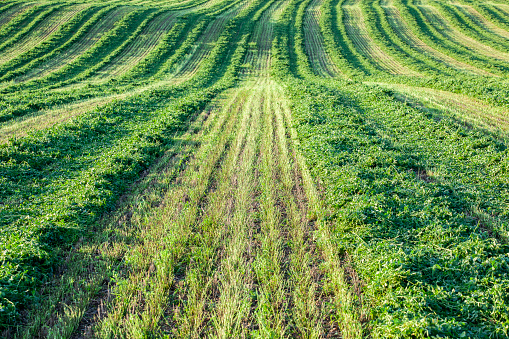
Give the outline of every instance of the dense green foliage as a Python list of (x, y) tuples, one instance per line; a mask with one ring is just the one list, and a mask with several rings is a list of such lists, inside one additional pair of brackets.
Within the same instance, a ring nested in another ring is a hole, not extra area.
[[(0, 330), (22, 326), (26, 311), (37, 307), (44, 297), (40, 288), (61, 276), (61, 261), (75, 245), (91, 238), (102, 218), (117, 208), (122, 196), (175, 142), (200, 111), (249, 76), (247, 56), (262, 48), (252, 41), (256, 24), (265, 19), (267, 32), (256, 32), (271, 49), (269, 74), (284, 89), (301, 149), (314, 179), (321, 184), (324, 203), (319, 222), (332, 225), (335, 255), (350, 263), (362, 282), (360, 288), (363, 335), (375, 338), (445, 337), (506, 338), (509, 334), (509, 155), (507, 144), (509, 97), (509, 6), (486, 1), (342, 0), (214, 0), (192, 0), (184, 2), (162, 1), (76, 3), (69, 1), (34, 4), (12, 1), (0, 6), (0, 137), (13, 136), (0, 145)], [(320, 39), (307, 41), (305, 31), (312, 7), (317, 9), (316, 29)], [(326, 79), (314, 72), (322, 66), (315, 60), (332, 63), (339, 72)], [(104, 80), (100, 72), (117, 64), (125, 66)], [(161, 15), (174, 14), (164, 29), (154, 24)], [(495, 128), (488, 131), (471, 117), (488, 120)], [(501, 31), (487, 29), (471, 8)], [(62, 12), (75, 10), (66, 20), (58, 21)], [(332, 314), (332, 320), (341, 323), (339, 312)]]

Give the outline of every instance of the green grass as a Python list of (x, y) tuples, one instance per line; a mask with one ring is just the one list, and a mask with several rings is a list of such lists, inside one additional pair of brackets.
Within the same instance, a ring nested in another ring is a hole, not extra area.
[[(0, 71), (0, 337), (197, 338), (505, 338), (509, 336), (509, 138), (509, 89), (504, 34), (509, 25), (502, 6), (485, 2), (461, 1), (479, 12), (489, 25), (448, 1), (364, 0), (355, 3), (347, 0), (238, 0), (142, 1), (90, 3), (57, 25), (60, 13), (81, 5), (72, 1), (38, 2), (20, 11), (21, 1), (9, 1), (0, 7), (0, 60)], [(361, 16), (364, 23), (351, 20)]]

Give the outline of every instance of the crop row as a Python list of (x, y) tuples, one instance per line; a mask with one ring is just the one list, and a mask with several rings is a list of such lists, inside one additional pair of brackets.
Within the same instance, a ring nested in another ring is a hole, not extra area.
[[(419, 38), (436, 49), (457, 59), (468, 63), (472, 65), (489, 71), (496, 74), (503, 75), (507, 70), (507, 63), (502, 62), (492, 58), (487, 57), (474, 50), (468, 48), (460, 42), (458, 44), (459, 38), (451, 39), (451, 32), (447, 31), (448, 27), (438, 26), (436, 25), (441, 22), (446, 25), (448, 24), (437, 15), (433, 8), (427, 7), (418, 7), (414, 5), (409, 1), (395, 0), (394, 2), (404, 19), (417, 34)], [(437, 24), (429, 20), (438, 20)]]
[(140, 31), (133, 33), (133, 37), (135, 37), (129, 44), (124, 47), (122, 52), (100, 69), (98, 71), (99, 77), (104, 77), (105, 74), (107, 78), (117, 77), (134, 66), (151, 51), (159, 42), (162, 34), (168, 31), (175, 22), (176, 20), (176, 12), (160, 12)]
[(320, 16), (320, 1), (314, 0), (310, 4), (307, 10), (304, 23), (305, 27), (304, 32), (305, 35), (304, 40), (306, 48), (306, 52), (310, 58), (315, 71), (325, 76), (335, 76), (339, 72), (325, 50), (323, 40), (318, 21)]
[(47, 6), (39, 6), (35, 5), (28, 8), (20, 14), (15, 17), (0, 29), (0, 46), (6, 43), (11, 39), (12, 39), (18, 34), (40, 14)]
[(1, 65), (0, 70), (1, 80), (9, 80), (9, 76), (5, 76), (5, 73), (14, 70), (18, 70), (28, 63), (45, 55), (46, 56), (54, 50), (58, 48), (68, 40), (79, 28), (81, 26), (92, 17), (99, 8), (97, 7), (93, 7), (87, 10), (80, 10), (76, 16), (66, 23), (56, 32), (50, 37), (37, 46), (28, 50), (23, 53), (19, 53), (16, 57)]
[[(24, 80), (49, 72), (55, 68), (60, 67), (70, 62), (88, 48), (94, 43), (99, 34), (112, 28), (114, 21), (122, 11), (117, 11), (114, 6), (109, 6), (101, 9), (96, 13), (86, 22), (74, 32), (71, 29), (68, 34), (73, 35), (64, 43), (58, 45), (51, 40), (47, 42), (49, 49), (44, 48), (43, 52), (50, 51), (45, 54), (36, 54), (32, 51), (13, 60), (14, 66), (4, 65), (10, 69), (1, 79), (5, 81), (22, 78)], [(21, 63), (26, 64), (21, 67)]]
[(51, 19), (58, 11), (62, 9), (63, 5), (58, 5), (56, 6), (52, 6), (43, 11), (40, 12), (38, 16), (22, 29), (15, 34), (6, 41), (0, 45), (0, 48), (2, 49), (2, 53), (1, 58), (5, 52), (10, 50), (11, 51), (14, 49), (13, 46), (18, 43), (21, 43), (25, 40), (30, 38), (32, 33), (38, 29), (45, 24), (47, 19)]
[(400, 60), (405, 60), (422, 73), (426, 73), (441, 75), (456, 75), (461, 74), (457, 71), (465, 71), (481, 75), (489, 75), (489, 73), (478, 69), (468, 64), (459, 61), (433, 48), (417, 37), (404, 20), (397, 8), (391, 5), (380, 6), (378, 1), (373, 3), (375, 10), (379, 12), (377, 19), (378, 34), (381, 35), (380, 39), (387, 41), (389, 47), (403, 56)]
[[(447, 52), (432, 43), (419, 32), (419, 26), (411, 24), (413, 17), (409, 16), (400, 16), (400, 8), (387, 5), (380, 6), (379, 1), (364, 0), (361, 7), (367, 18), (366, 22), (371, 36), (375, 42), (398, 61), (419, 71), (423, 76), (394, 77), (375, 68), (371, 60), (360, 53), (348, 35), (343, 23), (343, 1), (336, 2), (326, 0), (322, 2), (321, 10), (320, 27), (323, 38), (325, 50), (339, 69), (348, 76), (357, 80), (376, 81), (390, 83), (399, 83), (407, 85), (439, 89), (472, 96), (495, 105), (506, 106), (506, 91), (507, 81), (502, 78), (493, 77), (484, 71), (450, 57)], [(398, 15), (398, 21), (390, 22), (387, 14), (392, 12)], [(423, 53), (414, 47), (419, 45), (428, 53)], [(473, 71), (475, 73), (467, 73), (458, 69)], [(413, 41), (415, 46), (408, 45), (407, 41)], [(485, 76), (481, 77), (473, 75), (477, 73)], [(445, 59), (450, 65), (443, 64)], [(454, 75), (454, 77), (448, 77), (444, 75)], [(480, 82), (487, 85), (479, 86)]]
[[(376, 65), (384, 59), (394, 58), (400, 63), (408, 65), (432, 76), (455, 73), (456, 74), (463, 75), (443, 64), (444, 56), (452, 64), (460, 65), (464, 68), (476, 69), (455, 59), (463, 60), (483, 68), (488, 64), (480, 64), (478, 60), (487, 60), (484, 56), (470, 52), (465, 54), (465, 48), (459, 45), (453, 45), (463, 53), (461, 57), (444, 48), (439, 44), (433, 43), (429, 36), (442, 36), (436, 31), (432, 31), (425, 34), (420, 33), (421, 26), (415, 23), (415, 17), (419, 12), (406, 13), (411, 6), (407, 4), (394, 7), (388, 5), (380, 6), (379, 1), (364, 0), (360, 2), (360, 8), (366, 17), (367, 32), (363, 33), (356, 30), (363, 30), (359, 22), (355, 21), (348, 25), (345, 24), (345, 19), (351, 20), (352, 11), (358, 8), (341, 2), (323, 1), (322, 8), (321, 28), (327, 51), (333, 59), (343, 67), (347, 73), (356, 74), (352, 68), (362, 72), (367, 75), (377, 74), (387, 79), (376, 69)], [(411, 30), (412, 38), (417, 39), (427, 48), (428, 53), (432, 51), (442, 55), (441, 60), (437, 62), (434, 55), (424, 55), (417, 50), (398, 35)], [(400, 7), (404, 7), (404, 16), (399, 18), (399, 25), (395, 26), (388, 21), (388, 14), (393, 13), (399, 16), (402, 11)], [(488, 69), (492, 69), (494, 65), (503, 70), (504, 64), (490, 58)], [(369, 50), (390, 54), (387, 58), (375, 57), (369, 54)], [(369, 39), (373, 39), (372, 47), (370, 47)], [(469, 53), (474, 57), (465, 59)], [(391, 9), (386, 11), (383, 7)], [(408, 82), (413, 80), (404, 79)], [(364, 50), (368, 51), (366, 56)], [(452, 43), (448, 42), (447, 46)]]
[(19, 4), (13, 3), (4, 3), (4, 4), (0, 9), (0, 27), (5, 24), (7, 23), (14, 18), (23, 7)]
[[(446, 4), (439, 2), (432, 2), (433, 6), (440, 12), (443, 17), (447, 19), (450, 24), (456, 29), (466, 35), (498, 51), (502, 54), (506, 54), (507, 49), (509, 46), (509, 42), (507, 37), (499, 36), (495, 32), (491, 31), (489, 27), (485, 26), (484, 22), (472, 17), (470, 13), (462, 6), (457, 6)], [(509, 31), (504, 33), (509, 34)]]

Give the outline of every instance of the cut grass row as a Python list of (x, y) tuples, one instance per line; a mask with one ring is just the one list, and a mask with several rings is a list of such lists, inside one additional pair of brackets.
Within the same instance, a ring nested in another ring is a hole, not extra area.
[(393, 42), (393, 45), (397, 46), (414, 59), (421, 62), (423, 66), (416, 65), (422, 72), (435, 70), (441, 74), (446, 75), (453, 74), (450, 69), (481, 75), (489, 75), (488, 72), (476, 68), (468, 64), (457, 60), (443, 53), (428, 45), (417, 36), (410, 28), (406, 22), (402, 17), (398, 9), (389, 2), (380, 6), (375, 2), (375, 10), (379, 11), (379, 17), (380, 23), (379, 28), (381, 33), (385, 33), (387, 39)]
[[(477, 49), (472, 50), (468, 49), (464, 42), (476, 44), (467, 38), (463, 39), (455, 37), (458, 33), (460, 37), (465, 37), (460, 32), (455, 32), (449, 27), (431, 7), (427, 6), (416, 6), (409, 0), (394, 0), (395, 5), (407, 23), (418, 37), (429, 45), (445, 54), (449, 55), (455, 59), (462, 61), (495, 74), (503, 76), (507, 71), (507, 67), (506, 63), (487, 57)], [(438, 22), (445, 26), (438, 27)], [(500, 53), (490, 53), (498, 56)], [(436, 23), (429, 20), (438, 20)]]
[(363, 15), (360, 4), (361, 0), (347, 0), (342, 4), (344, 16), (344, 22), (348, 36), (358, 51), (364, 54), (365, 58), (376, 64), (382, 69), (392, 74), (397, 74), (416, 75), (416, 73), (403, 66), (382, 50), (371, 38), (373, 31), (368, 31)]
[(270, 69), (269, 65), (270, 61), (270, 51), (272, 43), (274, 21), (274, 17), (277, 16), (287, 3), (287, 2), (273, 0), (266, 2), (266, 3), (253, 17), (253, 21), (255, 24), (249, 45), (243, 65), (243, 76), (246, 77), (255, 75), (260, 76), (267, 76), (266, 72)]
[(21, 49), (17, 50), (17, 55), (6, 63), (0, 66), (1, 81), (9, 80), (9, 75), (5, 74), (16, 70), (17, 72), (26, 71), (27, 67), (22, 67), (29, 63), (33, 63), (35, 59), (46, 57), (50, 57), (52, 52), (56, 49), (61, 50), (60, 46), (66, 44), (69, 39), (79, 30), (82, 25), (86, 24), (100, 8), (98, 7), (92, 7), (88, 9), (78, 8), (75, 10), (80, 12), (66, 23), (61, 26), (56, 32), (43, 41), (37, 46), (34, 47), (26, 46), (24, 53)]
[(1, 27), (0, 32), (0, 46), (9, 42), (9, 40), (14, 38), (21, 31), (35, 19), (47, 6), (42, 5), (40, 6), (35, 5), (33, 6), (26, 6), (24, 11), (15, 17), (11, 20), (5, 25)]
[(163, 34), (170, 30), (177, 19), (176, 16), (176, 12), (162, 12), (155, 16), (153, 20), (147, 24), (147, 26), (137, 34), (135, 39), (130, 44), (124, 48), (123, 52), (116, 56), (113, 60), (97, 71), (99, 79), (107, 79), (120, 76), (139, 63), (139, 61), (149, 54), (158, 44)]
[[(498, 35), (489, 28), (497, 27), (494, 25), (484, 25), (487, 23), (479, 13), (477, 17), (472, 17), (472, 12), (473, 8), (464, 8), (464, 6), (444, 4), (440, 2), (431, 2), (432, 5), (439, 10), (441, 14), (448, 22), (453, 27), (467, 36), (480, 42), (485, 45), (490, 47), (504, 55), (509, 47), (509, 40), (506, 38), (509, 36), (509, 32), (499, 29), (498, 32), (505, 32), (507, 36), (505, 37)], [(483, 48), (484, 51), (487, 48)]]
[(489, 3), (479, 3), (475, 2), (473, 3), (469, 3), (469, 5), (478, 10), (482, 14), (488, 18), (490, 22), (492, 22), (502, 29), (509, 30), (509, 21), (505, 12), (501, 8)]
[(321, 0), (313, 0), (309, 5), (306, 11), (304, 30), (304, 38), (307, 54), (310, 58), (313, 69), (318, 75), (325, 76), (336, 76), (339, 72), (339, 71), (325, 50), (323, 39), (318, 22), (320, 19), (320, 8)]
[(65, 43), (51, 52), (33, 60), (23, 67), (13, 69), (7, 74), (2, 77), (3, 82), (13, 79), (17, 82), (26, 81), (32, 78), (40, 78), (71, 63), (100, 39), (101, 35), (112, 29), (117, 20), (118, 20), (129, 11), (129, 8), (123, 7), (109, 6), (101, 9), (87, 22)]
[(324, 36), (327, 50), (337, 64), (340, 69), (347, 71), (348, 74), (352, 76), (376, 74), (377, 70), (357, 51), (351, 40), (348, 36), (343, 8), (343, 4), (346, 0), (324, 0), (322, 7), (322, 20), (320, 20), (321, 29)]
[(5, 63), (10, 61), (22, 54), (23, 54), (37, 47), (52, 37), (53, 37), (54, 33), (59, 31), (63, 25), (77, 17), (80, 17), (82, 12), (91, 6), (85, 5), (78, 5), (74, 6), (70, 6), (66, 8), (65, 7), (56, 11), (46, 18), (46, 20), (33, 27), (33, 31), (28, 32), (27, 36), (20, 40), (16, 41), (16, 45), (11, 48), (5, 46), (2, 54), (0, 54), (0, 63)]
[(0, 29), (4, 29), (3, 28), (2, 26), (6, 25), (18, 15), (28, 8), (22, 4), (18, 3), (7, 3), (6, 5), (1, 8), (0, 21)]

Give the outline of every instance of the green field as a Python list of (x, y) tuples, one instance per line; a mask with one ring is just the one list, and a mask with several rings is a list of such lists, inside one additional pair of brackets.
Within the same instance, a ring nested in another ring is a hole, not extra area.
[(509, 0), (248, 0), (8, 1), (0, 2), (0, 326), (1, 338), (509, 338)]

